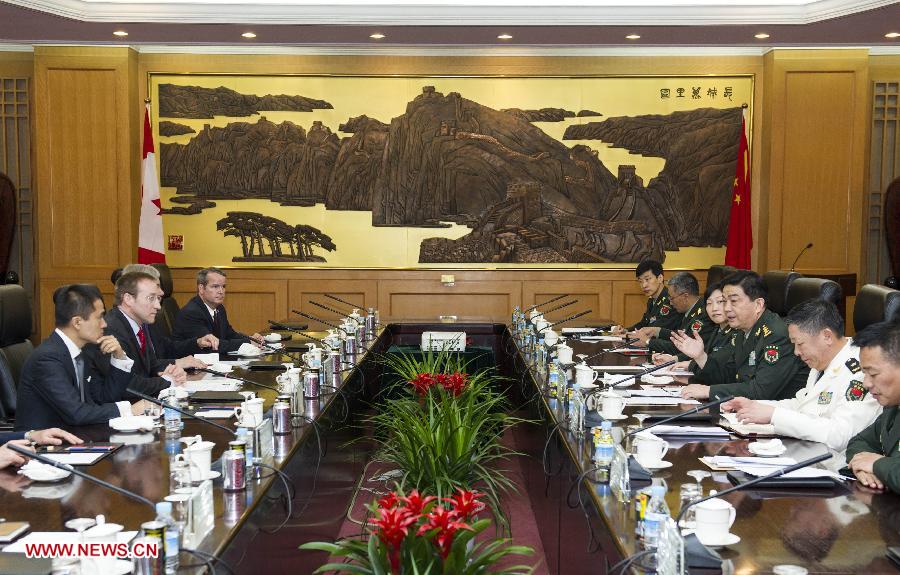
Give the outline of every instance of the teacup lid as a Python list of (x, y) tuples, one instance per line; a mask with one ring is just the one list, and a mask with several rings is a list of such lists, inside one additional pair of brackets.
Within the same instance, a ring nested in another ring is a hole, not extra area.
[[(726, 509), (732, 507), (730, 503), (722, 499), (716, 498), (712, 498), (697, 504), (698, 507), (702, 507), (708, 509)], [(718, 492), (715, 490), (711, 490), (709, 495), (714, 495)]]
[(215, 442), (202, 440), (193, 443), (184, 449), (190, 451), (194, 451), (211, 450), (215, 446)]
[(663, 441), (662, 439), (654, 434), (648, 430), (643, 430), (635, 434), (636, 438), (649, 441)]
[(576, 368), (574, 369), (585, 371), (585, 370), (592, 371), (593, 371), (593, 368), (584, 363), (579, 363), (574, 366)]

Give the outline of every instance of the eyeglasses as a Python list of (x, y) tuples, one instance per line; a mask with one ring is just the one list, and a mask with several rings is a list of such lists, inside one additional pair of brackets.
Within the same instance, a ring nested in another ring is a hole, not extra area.
[(164, 297), (154, 294), (149, 294), (140, 298), (135, 294), (129, 294), (136, 300), (140, 299), (152, 304), (153, 303), (161, 302)]

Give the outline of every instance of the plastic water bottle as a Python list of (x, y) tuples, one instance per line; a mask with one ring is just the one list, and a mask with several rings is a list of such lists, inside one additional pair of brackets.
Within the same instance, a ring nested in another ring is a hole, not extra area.
[(557, 362), (555, 361), (550, 364), (549, 363), (547, 377), (547, 390), (550, 398), (557, 398), (559, 374)]
[(661, 485), (655, 485), (651, 487), (651, 497), (644, 515), (643, 524), (643, 544), (645, 549), (653, 552), (650, 555), (651, 560), (643, 563), (646, 567), (656, 567), (656, 561), (655, 552), (658, 546), (660, 531), (665, 521), (670, 515), (665, 499), (666, 487)]
[(177, 399), (174, 393), (171, 393), (165, 397), (164, 420), (164, 428), (166, 433), (179, 433), (182, 427), (181, 414), (175, 409), (168, 407), (169, 405), (177, 407)]
[(244, 427), (239, 427), (236, 433), (237, 435), (237, 439), (245, 442), (246, 448), (245, 452), (246, 462), (246, 466), (249, 467), (253, 466), (254, 450), (254, 439), (250, 434), (248, 429)]
[(176, 574), (179, 564), (180, 539), (181, 531), (179, 526), (172, 516), (172, 502), (164, 501), (156, 504), (157, 515), (156, 520), (165, 523), (164, 539), (165, 569), (166, 574)]
[(604, 420), (601, 424), (601, 429), (600, 434), (594, 439), (594, 462), (602, 470), (608, 470), (612, 461), (615, 449), (615, 441), (611, 432), (612, 422)]
[(579, 439), (584, 436), (584, 425), (586, 413), (586, 405), (581, 390), (575, 388), (570, 406), (570, 428), (574, 436)]

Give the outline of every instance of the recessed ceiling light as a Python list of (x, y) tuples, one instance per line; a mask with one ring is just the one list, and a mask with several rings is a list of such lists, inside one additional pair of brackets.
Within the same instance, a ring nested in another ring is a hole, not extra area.
[(128, 32), (123, 30), (118, 30), (113, 32), (114, 35), (118, 37), (124, 37), (128, 36)]
[(885, 37), (891, 39), (900, 37), (900, 32), (892, 32), (885, 34)]
[(641, 36), (637, 34), (628, 34), (630, 35), (626, 35), (625, 38), (631, 40), (636, 40), (641, 38)]
[(755, 38), (760, 39), (766, 39), (770, 37), (770, 35), (766, 33), (758, 33), (754, 35)]
[(253, 32), (249, 31), (241, 34), (242, 38), (252, 39), (257, 37), (257, 35)]
[(509, 40), (513, 38), (513, 36), (509, 34), (501, 34), (497, 36), (498, 39), (505, 40)]
[(385, 35), (381, 33), (374, 33), (370, 35), (370, 38), (373, 39), (379, 40), (385, 38)]

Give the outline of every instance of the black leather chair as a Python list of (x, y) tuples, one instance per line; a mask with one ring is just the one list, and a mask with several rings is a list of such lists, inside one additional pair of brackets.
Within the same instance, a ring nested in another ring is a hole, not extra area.
[(163, 298), (160, 304), (161, 308), (155, 323), (159, 330), (159, 333), (166, 337), (171, 337), (180, 307), (172, 296), (173, 290), (173, 282), (170, 270), (166, 264), (152, 264), (160, 273), (160, 286), (163, 292)]
[(840, 285), (831, 280), (819, 278), (813, 278), (801, 277), (794, 280), (789, 286), (786, 301), (786, 309), (789, 311), (794, 307), (799, 304), (812, 299), (823, 299), (837, 305), (840, 301), (843, 295)]
[(22, 286), (13, 284), (0, 286), (0, 351), (6, 361), (9, 371), (16, 386), (19, 382), (22, 368), (26, 360), (34, 348), (29, 338), (32, 332), (32, 316), (31, 307), (26, 292)]
[(17, 387), (4, 356), (0, 353), (0, 430), (11, 429), (14, 423), (16, 409), (17, 395)]
[(767, 308), (781, 316), (785, 316), (789, 309), (787, 306), (787, 296), (790, 286), (794, 281), (802, 276), (798, 273), (790, 271), (777, 270), (764, 273), (762, 277), (766, 285), (768, 293), (767, 302)]
[(737, 268), (725, 265), (713, 265), (709, 267), (707, 278), (707, 285), (711, 285), (720, 281), (732, 273), (736, 272)]
[(881, 321), (900, 320), (900, 291), (876, 284), (866, 284), (859, 291), (856, 297), (853, 314), (853, 323), (856, 331), (862, 330), (867, 326)]

